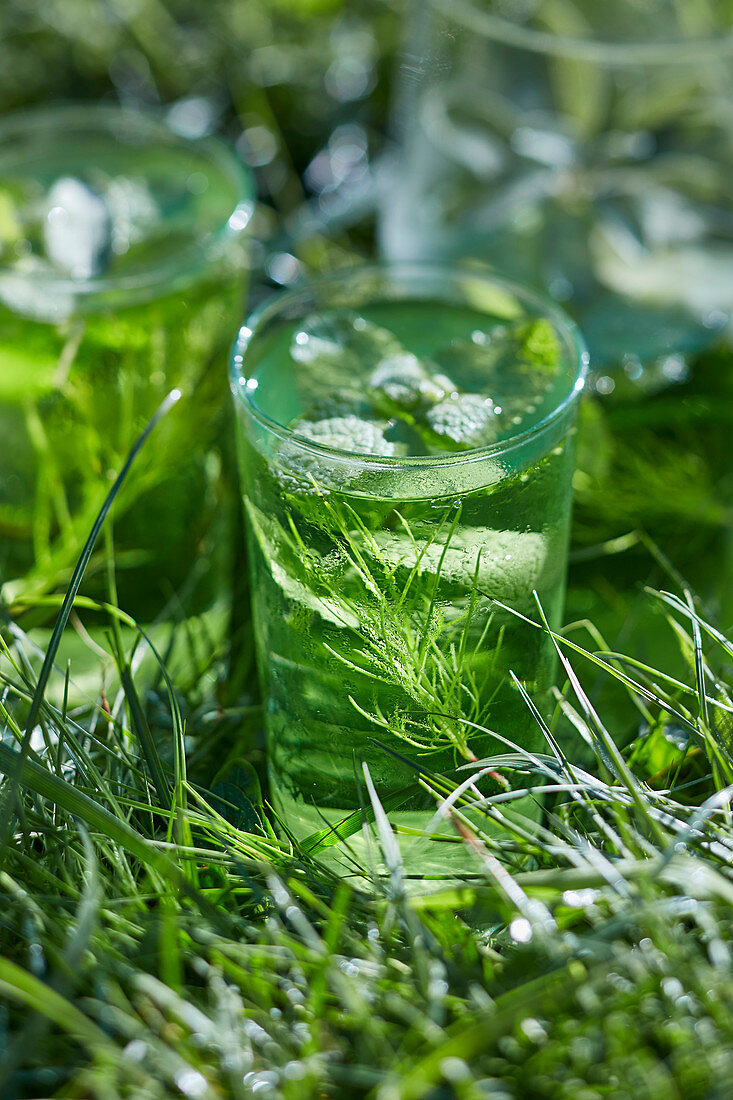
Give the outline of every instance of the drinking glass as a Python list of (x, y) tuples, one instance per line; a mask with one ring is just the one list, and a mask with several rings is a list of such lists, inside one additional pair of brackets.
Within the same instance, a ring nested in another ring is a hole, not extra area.
[(385, 190), (380, 230), (383, 253), (392, 260), (436, 259), (475, 254), (502, 271), (563, 301), (587, 338), (598, 392), (629, 395), (654, 391), (686, 379), (698, 357), (717, 345), (730, 346), (730, 317), (733, 306), (733, 202), (730, 181), (733, 164), (733, 31), (730, 5), (685, 0), (614, 0), (421, 0), (412, 6), (396, 109), (399, 155)]
[[(222, 473), (222, 385), (226, 372), (226, 344), (241, 308), (246, 273), (245, 230), (253, 207), (251, 180), (236, 157), (217, 140), (189, 140), (178, 135), (158, 116), (113, 107), (79, 106), (32, 110), (5, 118), (0, 125), (0, 583), (5, 604), (19, 609), (66, 583), (112, 481), (134, 440), (170, 389), (179, 388), (184, 397), (162, 422), (141, 453), (117, 501), (114, 512), (116, 564), (123, 606), (148, 622), (175, 591), (194, 608), (211, 597), (222, 534), (219, 526), (234, 495)], [(89, 565), (89, 592), (104, 593), (101, 549)]]
[[(553, 676), (553, 645), (547, 633), (526, 624), (521, 616), (538, 617), (537, 598), (553, 628), (559, 627), (564, 595), (577, 401), (588, 359), (575, 325), (547, 300), (488, 273), (421, 265), (399, 265), (338, 272), (292, 290), (265, 306), (242, 329), (234, 349), (231, 377), (248, 537), (258, 662), (265, 703), (272, 802), (288, 829), (301, 839), (360, 808), (355, 776), (365, 761), (396, 830), (408, 874), (448, 874), (462, 857), (451, 827), (429, 825), (435, 803), (419, 784), (414, 768), (445, 776), (461, 765), (491, 755), (535, 750), (544, 742), (518, 685), (543, 707)], [(539, 385), (515, 349), (506, 352), (512, 332), (552, 352), (553, 385)], [(474, 447), (463, 431), (477, 407), (479, 414), (525, 411), (507, 421), (503, 437)], [(416, 419), (422, 401), (433, 429), (452, 432), (442, 453), (418, 453)], [(414, 410), (400, 417), (375, 419), (365, 405), (376, 393), (363, 380), (391, 377), (378, 397)], [(468, 386), (468, 377), (491, 389), (493, 400), (441, 391)], [(538, 804), (527, 796), (513, 807), (531, 819)], [(418, 376), (420, 393), (403, 401), (406, 386)], [(487, 778), (491, 794), (513, 779)], [(419, 372), (436, 370), (431, 383)]]

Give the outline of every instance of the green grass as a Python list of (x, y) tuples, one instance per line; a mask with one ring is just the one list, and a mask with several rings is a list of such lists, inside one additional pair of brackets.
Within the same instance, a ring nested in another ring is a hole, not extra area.
[[(733, 764), (730, 446), (733, 411), (729, 362), (711, 357), (687, 384), (634, 408), (586, 406), (565, 632), (558, 643), (568, 661), (542, 754), (528, 760), (512, 750), (468, 769), (450, 813), (476, 860), (473, 880), (409, 890), (364, 774), (361, 794), (375, 847), (382, 845), (390, 876), (343, 880), (332, 871), (333, 831), (325, 830), (297, 847), (276, 836), (266, 807), (260, 713), (245, 592), (236, 594), (230, 642), (221, 650), (211, 644), (206, 621), (171, 612), (143, 638), (110, 592), (106, 604), (77, 595), (52, 663), (24, 756), (20, 752), (52, 632), (27, 626), (62, 608), (63, 594), (36, 597), (16, 623), (0, 607), (0, 810), (9, 824), (0, 856), (0, 1097), (112, 1100), (365, 1097), (375, 1100), (535, 1100), (728, 1100), (733, 1078), (733, 824), (727, 798)], [(312, 268), (348, 261), (372, 248), (368, 224), (324, 239), (307, 219), (285, 220), (303, 206), (302, 172), (344, 117), (360, 117), (372, 151), (379, 145), (400, 15), (391, 5), (350, 4), (346, 14), (331, 0), (283, 0), (207, 5), (150, 0), (109, 10), (91, 0), (9, 1), (1, 46), (0, 101), (7, 108), (49, 98), (116, 97), (167, 103), (201, 92), (233, 135), (261, 126), (274, 136), (275, 157), (258, 169), (262, 269), (270, 255), (289, 250)], [(372, 37), (376, 90), (344, 106), (324, 90), (323, 73), (347, 49), (349, 32)], [(491, 835), (478, 836), (463, 812), (487, 780), (469, 781), (488, 767), (516, 786), (470, 813), (491, 819)], [(546, 792), (544, 831), (524, 830), (510, 807), (525, 787)], [(278, 53), (257, 68), (257, 49), (275, 43)], [(112, 563), (110, 528), (95, 557)], [(422, 781), (451, 801), (451, 788), (426, 775)], [(670, 562), (686, 576), (699, 594), (688, 597)], [(359, 812), (340, 829), (344, 837), (363, 826)]]
[[(728, 800), (733, 792), (733, 644), (647, 536), (633, 536), (581, 555), (570, 605), (590, 589), (587, 571), (595, 561), (616, 582), (616, 636), (623, 610), (633, 608), (636, 649), (610, 647), (587, 618), (553, 636), (563, 665), (550, 722), (534, 712), (546, 742), (543, 753), (507, 752), (466, 766), (461, 785), (422, 775), (475, 858), (475, 876), (460, 883), (430, 881), (421, 892), (405, 881), (383, 807), (366, 768), (360, 775), (364, 809), (341, 827), (343, 843), (365, 823), (389, 873), (340, 879), (327, 859), (338, 837), (327, 829), (296, 846), (274, 827), (261, 792), (260, 716), (248, 661), (240, 658), (241, 692), (234, 696), (227, 652), (209, 654), (197, 623), (161, 624), (145, 638), (116, 606), (111, 539), (107, 539), (110, 599), (105, 605), (77, 595), (83, 560), (50, 637), (5, 621), (0, 659), (0, 704), (3, 850), (0, 872), (0, 1096), (69, 1098), (264, 1097), (476, 1098), (727, 1097), (733, 1075), (733, 823)], [(548, 807), (539, 832), (512, 811), (512, 802), (530, 790)], [(629, 554), (635, 578), (666, 578), (642, 591), (618, 579)], [(500, 773), (514, 788), (483, 798), (482, 787)], [(539, 606), (525, 630), (546, 630)]]

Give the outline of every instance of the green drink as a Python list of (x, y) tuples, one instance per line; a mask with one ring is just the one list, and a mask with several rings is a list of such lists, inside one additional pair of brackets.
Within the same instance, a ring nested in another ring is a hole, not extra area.
[[(222, 425), (221, 391), (226, 337), (241, 306), (245, 271), (243, 235), (252, 208), (250, 182), (236, 158), (216, 142), (185, 140), (155, 117), (119, 109), (73, 108), (30, 112), (7, 119), (0, 129), (0, 581), (4, 601), (20, 606), (66, 583), (100, 506), (132, 443), (169, 390), (179, 388), (184, 395), (144, 449), (115, 507), (116, 561), (124, 606), (148, 620), (173, 592), (184, 590), (191, 572), (223, 541), (212, 525), (228, 492), (217, 447)], [(103, 593), (101, 554), (90, 568), (91, 591)], [(194, 604), (211, 595), (210, 578), (192, 597)]]
[(527, 750), (541, 748), (541, 738), (510, 670), (542, 708), (553, 676), (553, 650), (547, 636), (523, 623), (511, 610), (536, 617), (535, 589), (550, 623), (558, 626), (565, 582), (576, 400), (585, 372), (585, 354), (572, 324), (531, 294), (494, 278), (446, 269), (407, 267), (337, 275), (281, 297), (241, 332), (232, 367), (250, 551), (259, 666), (268, 708), (266, 718), (273, 803), (290, 829), (301, 838), (359, 807), (354, 774), (365, 760), (382, 798), (388, 798), (408, 871), (448, 873), (459, 856), (446, 827), (421, 837), (435, 807), (410, 768), (385, 748), (442, 775), (473, 759), (509, 751), (500, 737)]

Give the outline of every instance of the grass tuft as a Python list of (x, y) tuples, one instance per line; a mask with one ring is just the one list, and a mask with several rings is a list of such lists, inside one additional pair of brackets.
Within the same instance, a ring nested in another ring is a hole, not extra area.
[[(539, 1096), (724, 1096), (733, 1069), (732, 772), (731, 638), (703, 614), (694, 595), (649, 588), (645, 613), (678, 647), (669, 669), (605, 646), (600, 632), (576, 623), (562, 633), (550, 632), (541, 610), (525, 627), (551, 633), (565, 672), (551, 721), (544, 720), (520, 682), (516, 684), (543, 735), (545, 751), (529, 753), (506, 738), (504, 752), (463, 764), (452, 781), (418, 767), (419, 779), (472, 856), (476, 870), (461, 880), (407, 887), (388, 817), (401, 792), (382, 798), (366, 766), (359, 771), (364, 807), (299, 844), (273, 829), (256, 775), (239, 754), (224, 763), (206, 745), (244, 744), (244, 730), (256, 731), (259, 712), (244, 700), (222, 708), (210, 697), (191, 710), (148, 639), (111, 606), (80, 598), (65, 605), (67, 629), (50, 658), (19, 628), (6, 632), (0, 663), (0, 771), (18, 792), (2, 863), (0, 994), (4, 1006), (0, 1092), (7, 1097), (283, 1097), (362, 1096), (382, 1100), (424, 1097)], [(631, 703), (638, 734), (623, 747), (596, 702), (610, 686)], [(364, 829), (373, 852), (372, 866), (354, 866), (348, 838)], [(545, 805), (544, 821), (531, 829), (512, 804), (529, 796)], [(435, 713), (441, 731), (466, 741), (475, 722)], [(325, 859), (338, 844), (354, 873), (342, 881)], [(111, 629), (84, 628), (83, 616), (106, 616)], [(152, 660), (137, 663), (141, 644)]]

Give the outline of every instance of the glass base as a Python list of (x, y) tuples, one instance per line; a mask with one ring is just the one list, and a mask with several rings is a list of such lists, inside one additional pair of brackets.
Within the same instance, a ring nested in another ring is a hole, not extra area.
[[(430, 880), (437, 880), (442, 886), (448, 880), (465, 881), (485, 877), (486, 872), (479, 855), (469, 847), (450, 820), (436, 819), (436, 815), (427, 811), (391, 811), (387, 815), (397, 843), (405, 886), (410, 891), (430, 888)], [(360, 886), (391, 874), (381, 848), (377, 824), (363, 822), (353, 834), (318, 853), (316, 859), (346, 878), (358, 880)], [(324, 830), (330, 825), (336, 826), (353, 813), (354, 807), (339, 809), (319, 807), (294, 798), (271, 778), (271, 802), (280, 819), (294, 837), (301, 842)], [(542, 816), (543, 808), (540, 798), (527, 795), (509, 803), (513, 822), (520, 818), (523, 831), (534, 832)], [(463, 815), (487, 836), (510, 843), (513, 836), (512, 830), (481, 816), (462, 811)]]

